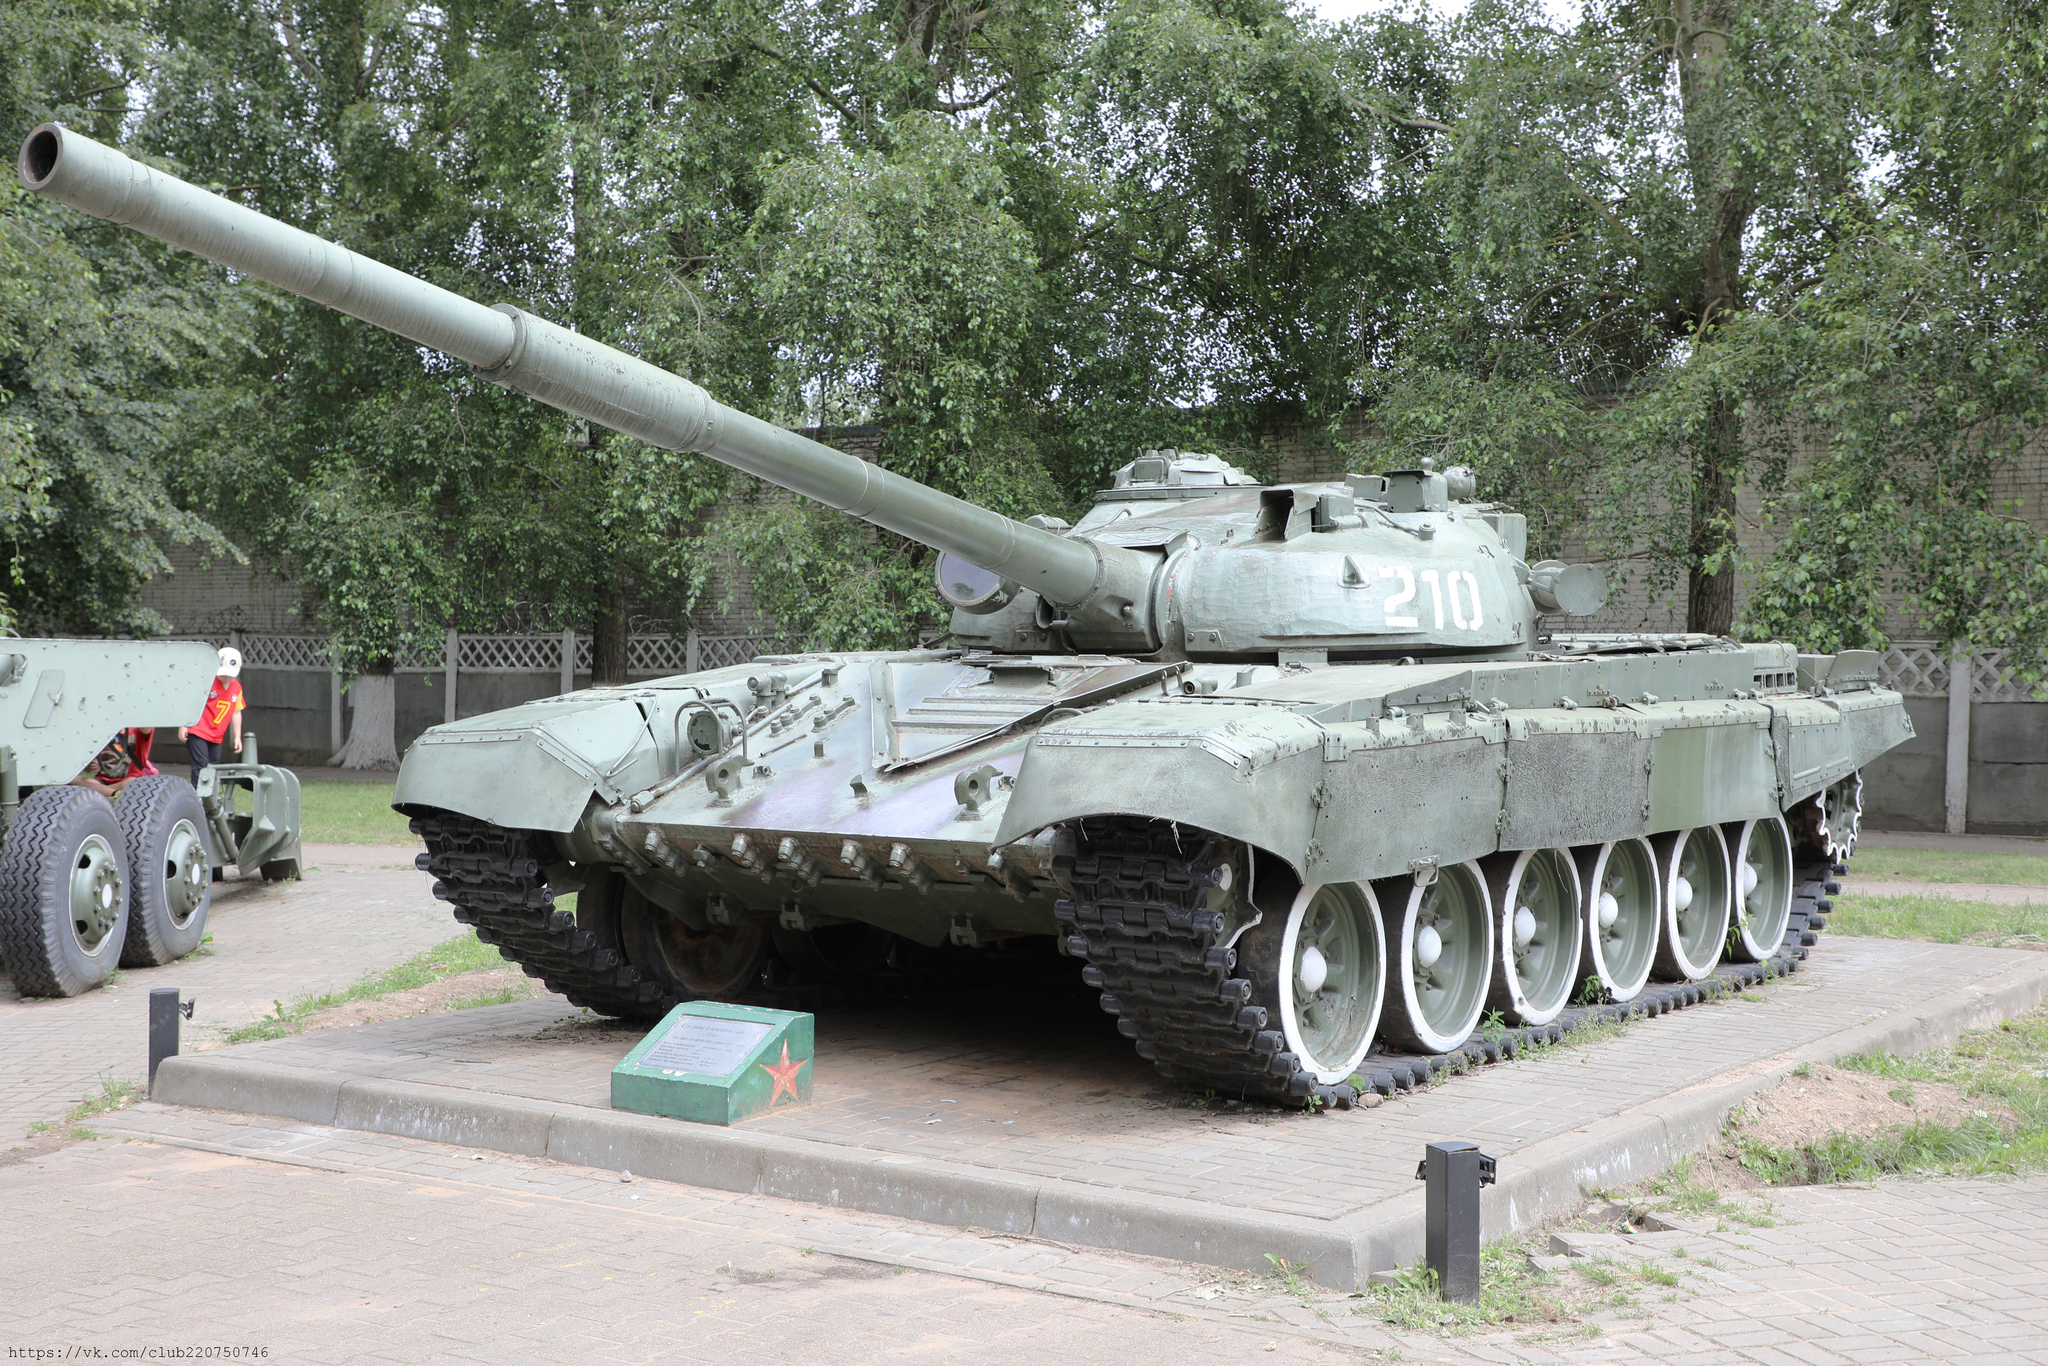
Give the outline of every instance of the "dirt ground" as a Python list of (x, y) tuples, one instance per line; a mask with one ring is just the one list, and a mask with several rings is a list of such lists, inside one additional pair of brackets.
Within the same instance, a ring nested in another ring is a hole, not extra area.
[(1692, 1174), (1693, 1184), (1727, 1192), (1758, 1190), (1766, 1184), (1739, 1161), (1735, 1143), (1742, 1139), (1782, 1151), (1823, 1143), (1834, 1133), (1866, 1138), (1925, 1121), (1955, 1126), (1975, 1117), (2010, 1123), (2011, 1110), (1980, 1097), (1969, 1097), (1948, 1084), (1887, 1078), (1818, 1065), (1807, 1076), (1793, 1076), (1752, 1098), (1731, 1116), (1727, 1129), (1701, 1154)]
[(511, 965), (505, 967), (453, 975), (427, 985), (374, 998), (347, 1002), (304, 1018), (299, 1032), (306, 1033), (388, 1021), (413, 1016), (440, 1013), (469, 1004), (499, 1004), (536, 998), (546, 994), (546, 988)]

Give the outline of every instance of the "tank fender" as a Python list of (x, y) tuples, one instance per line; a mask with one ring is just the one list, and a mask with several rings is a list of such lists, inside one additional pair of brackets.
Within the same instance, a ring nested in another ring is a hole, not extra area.
[(407, 748), (394, 792), (393, 807), (409, 814), (425, 809), (447, 810), (511, 828), (565, 832), (576, 825), (593, 797), (609, 806), (660, 779), (658, 750), (641, 707), (630, 698), (604, 693), (587, 693), (540, 701), (431, 728)]

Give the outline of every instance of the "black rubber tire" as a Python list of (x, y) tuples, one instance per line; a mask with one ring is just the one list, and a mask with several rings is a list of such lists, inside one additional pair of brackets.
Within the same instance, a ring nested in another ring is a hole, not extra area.
[[(135, 779), (124, 786), (113, 808), (122, 830), (129, 869), (129, 913), (127, 939), (119, 959), (122, 967), (164, 966), (194, 951), (202, 941), (210, 908), (212, 856), (206, 814), (193, 787), (182, 779), (156, 774)], [(180, 885), (175, 856), (186, 835), (197, 839), (204, 863), (198, 870), (199, 891), (196, 907), (188, 907)]]
[[(117, 968), (127, 935), (129, 874), (121, 827), (107, 798), (89, 789), (65, 785), (40, 788), (23, 800), (0, 853), (0, 959), (22, 996), (70, 997), (102, 985)], [(106, 844), (119, 874), (118, 919), (89, 954), (80, 943), (71, 926), (71, 879), (82, 855), (95, 837)]]

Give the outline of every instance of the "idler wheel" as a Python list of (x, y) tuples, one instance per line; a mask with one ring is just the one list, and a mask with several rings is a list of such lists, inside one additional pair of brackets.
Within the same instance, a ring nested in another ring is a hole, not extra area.
[(1662, 905), (1657, 857), (1649, 840), (1638, 837), (1577, 849), (1575, 856), (1583, 877), (1587, 965), (1614, 1002), (1630, 1001), (1643, 991), (1655, 962), (1660, 935)]
[(1858, 842), (1863, 811), (1863, 787), (1859, 770), (1827, 788), (1822, 796), (1825, 826), (1824, 832), (1828, 841), (1826, 852), (1838, 861), (1844, 861), (1852, 855)]
[(1375, 886), (1387, 928), (1392, 984), (1399, 990), (1381, 1025), (1386, 1038), (1412, 1051), (1438, 1055), (1463, 1045), (1476, 1027), (1485, 1008), (1494, 955), (1494, 923), (1486, 883), (1477, 865), (1469, 862), (1441, 868), (1432, 882), (1419, 887), (1409, 878), (1388, 879)]
[(1677, 981), (1700, 981), (1718, 965), (1724, 948), (1730, 905), (1730, 874), (1727, 847), (1718, 826), (1702, 826), (1653, 837), (1662, 883), (1663, 916), (1654, 970), (1661, 979)]
[(1764, 962), (1776, 953), (1783, 940), (1792, 910), (1794, 875), (1790, 833), (1783, 818), (1769, 818), (1725, 826), (1725, 832), (1734, 839), (1732, 918), (1727, 942), (1728, 956), (1739, 961)]
[(1483, 861), (1490, 896), (1496, 908), (1495, 938), (1497, 947), (1489, 1005), (1520, 1025), (1547, 1025), (1564, 1009), (1577, 985), (1583, 937), (1580, 920), (1581, 893), (1578, 871), (1568, 851), (1554, 848), (1500, 854)]
[(1368, 884), (1343, 882), (1306, 886), (1296, 893), (1276, 935), (1263, 926), (1247, 933), (1241, 942), (1241, 968), (1259, 985), (1259, 997), (1276, 1003), (1287, 1050), (1299, 1058), (1299, 1068), (1324, 1085), (1342, 1083), (1359, 1069), (1379, 1027), (1386, 990), (1386, 947), (1380, 905)]

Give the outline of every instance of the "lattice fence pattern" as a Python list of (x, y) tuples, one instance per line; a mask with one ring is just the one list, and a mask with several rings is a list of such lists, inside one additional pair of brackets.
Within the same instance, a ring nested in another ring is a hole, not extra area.
[(512, 634), (463, 634), (458, 635), (458, 670), (464, 672), (491, 673), (560, 673), (563, 637), (556, 633), (534, 635)]
[[(1883, 654), (1880, 666), (1881, 682), (1911, 697), (1944, 697), (1949, 694), (1952, 661), (1932, 642), (1896, 642)], [(2048, 701), (2048, 685), (2029, 685), (2019, 678), (2015, 669), (2008, 665), (2006, 651), (1990, 651), (1973, 654), (1968, 662), (1972, 701), (1983, 702)]]
[(665, 635), (638, 635), (630, 637), (628, 643), (628, 674), (655, 677), (682, 674), (690, 671), (690, 652), (688, 638)]
[(1881, 655), (1880, 678), (1885, 686), (1914, 697), (1946, 697), (1949, 685), (1950, 662), (1933, 643), (1895, 642)]
[(775, 637), (761, 636), (731, 636), (727, 637), (698, 637), (700, 669), (707, 670), (745, 663), (760, 655), (779, 653), (788, 648), (786, 643)]
[[(686, 636), (663, 634), (633, 635), (628, 639), (628, 673), (637, 677), (662, 677), (688, 673), (694, 655), (699, 670), (746, 663), (757, 656), (785, 652), (794, 647), (782, 638), (764, 635), (709, 636), (692, 633)], [(560, 675), (563, 634), (480, 634), (460, 633), (457, 638), (458, 673), (525, 674)], [(218, 648), (234, 643), (242, 650), (246, 667), (266, 670), (331, 672), (330, 641), (325, 636), (245, 633), (236, 637), (219, 633), (208, 636), (182, 636), (177, 639), (202, 640)], [(446, 667), (445, 649), (410, 650), (397, 666), (401, 672), (442, 672)], [(577, 673), (588, 676), (592, 660), (592, 641), (586, 633), (575, 636)]]

